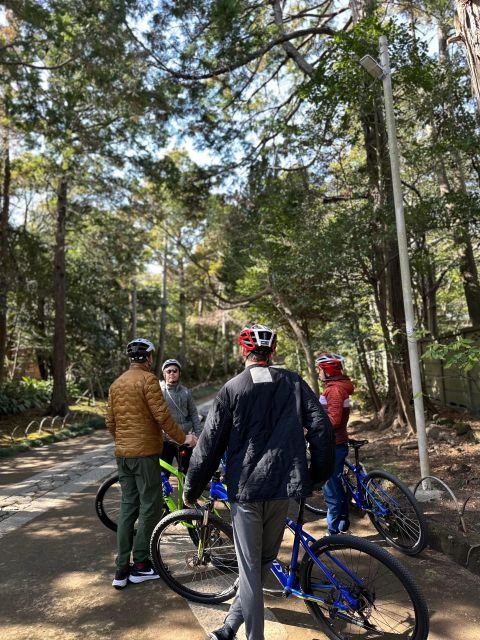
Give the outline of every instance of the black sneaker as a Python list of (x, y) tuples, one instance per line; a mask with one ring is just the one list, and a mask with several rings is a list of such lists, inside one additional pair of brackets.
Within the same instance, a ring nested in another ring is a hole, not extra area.
[(149, 580), (159, 579), (159, 575), (157, 574), (150, 561), (147, 561), (143, 563), (134, 563), (130, 571), (128, 578), (130, 582), (134, 583), (138, 583)]
[(211, 640), (234, 640), (236, 637), (235, 631), (227, 624), (224, 624), (223, 627), (209, 633), (208, 636)]
[(117, 568), (114, 579), (112, 582), (113, 587), (119, 590), (124, 588), (127, 586), (130, 569), (129, 564), (123, 567)]

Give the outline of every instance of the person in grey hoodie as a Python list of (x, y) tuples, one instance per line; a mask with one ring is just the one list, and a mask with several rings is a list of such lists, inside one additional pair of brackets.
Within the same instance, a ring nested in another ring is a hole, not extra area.
[[(202, 427), (197, 408), (190, 392), (184, 385), (180, 384), (181, 368), (180, 362), (175, 359), (167, 359), (162, 366), (162, 373), (164, 380), (161, 381), (160, 386), (169, 410), (172, 416), (185, 434), (192, 434), (197, 438), (202, 431)], [(171, 465), (176, 458), (178, 468), (186, 474), (192, 453), (192, 448), (180, 447), (165, 434), (163, 451), (161, 458)]]

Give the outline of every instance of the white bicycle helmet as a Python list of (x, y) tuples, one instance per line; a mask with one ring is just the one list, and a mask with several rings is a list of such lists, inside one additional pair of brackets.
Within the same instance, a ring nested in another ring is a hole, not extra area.
[(182, 368), (182, 367), (179, 361), (175, 359), (167, 359), (162, 365), (162, 369), (161, 367), (162, 372), (163, 372), (165, 368), (171, 365), (177, 366), (180, 371)]
[(132, 362), (144, 362), (147, 360), (148, 354), (154, 351), (154, 347), (153, 343), (146, 339), (142, 338), (137, 338), (127, 344), (126, 353)]

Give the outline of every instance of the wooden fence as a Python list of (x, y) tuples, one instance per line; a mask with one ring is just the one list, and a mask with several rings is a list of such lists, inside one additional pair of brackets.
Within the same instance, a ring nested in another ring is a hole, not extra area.
[[(441, 406), (467, 410), (475, 414), (480, 414), (480, 363), (467, 373), (455, 367), (445, 368), (443, 361), (422, 358), (423, 389), (425, 394), (430, 397)], [(474, 341), (480, 345), (480, 328), (463, 330), (459, 335)], [(430, 344), (430, 340), (421, 340), (419, 344), (420, 353), (424, 354)], [(439, 341), (443, 344), (455, 340), (457, 334), (440, 337)]]

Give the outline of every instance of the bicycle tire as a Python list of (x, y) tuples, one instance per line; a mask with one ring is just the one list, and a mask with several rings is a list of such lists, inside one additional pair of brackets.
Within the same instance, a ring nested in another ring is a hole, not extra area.
[[(427, 524), (420, 505), (406, 485), (395, 476), (383, 470), (373, 470), (367, 474), (364, 480), (364, 486), (366, 487), (365, 498), (369, 508), (368, 514), (373, 524), (382, 537), (392, 546), (405, 554), (413, 556), (419, 554), (425, 547), (427, 543)], [(389, 511), (383, 518), (374, 512), (378, 502)]]
[[(235, 553), (232, 527), (226, 522), (210, 513), (206, 533), (202, 531), (204, 512), (196, 509), (185, 509), (166, 516), (154, 529), (150, 544), (150, 554), (154, 565), (158, 573), (172, 590), (185, 598), (194, 602), (213, 604), (224, 602), (234, 595), (238, 584), (238, 566)], [(199, 543), (203, 538), (204, 542), (200, 550)]]
[(327, 637), (333, 640), (348, 640), (361, 637), (386, 637), (398, 640), (427, 640), (429, 628), (429, 615), (425, 600), (414, 580), (402, 564), (383, 549), (366, 540), (346, 535), (335, 535), (321, 539), (312, 545), (311, 551), (335, 578), (338, 584), (357, 600), (357, 605), (343, 610), (335, 606), (334, 602), (348, 603), (343, 594), (326, 577), (320, 568), (308, 554), (303, 557), (300, 569), (300, 584), (305, 594), (326, 598), (324, 603), (305, 600), (307, 608)]
[(95, 499), (95, 508), (97, 515), (103, 524), (112, 531), (116, 532), (119, 512), (120, 508), (121, 490), (119, 482), (119, 476), (116, 475), (103, 482), (97, 492)]
[(321, 518), (326, 518), (327, 514), (327, 507), (324, 500), (323, 492), (319, 491), (315, 493), (315, 494), (308, 498), (308, 502), (305, 502), (305, 509), (313, 514), (317, 515)]

